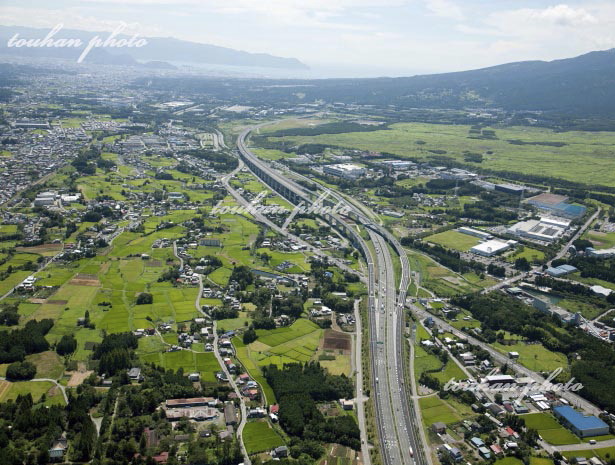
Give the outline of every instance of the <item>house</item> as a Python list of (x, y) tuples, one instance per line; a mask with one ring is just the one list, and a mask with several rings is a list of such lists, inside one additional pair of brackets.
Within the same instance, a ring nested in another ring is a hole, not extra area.
[(343, 410), (353, 410), (354, 404), (353, 400), (351, 399), (340, 399), (339, 402)]
[(491, 403), (487, 406), (487, 410), (495, 417), (502, 416), (506, 413), (505, 412), (504, 408), (503, 408), (497, 404), (493, 403)]
[(274, 448), (271, 454), (273, 457), (277, 458), (281, 458), (288, 457), (289, 452), (287, 447), (285, 446), (281, 446)]
[(200, 373), (196, 372), (192, 373), (191, 372), (188, 376), (188, 379), (193, 382), (198, 382), (200, 379)]
[(437, 434), (442, 434), (446, 432), (446, 424), (442, 422), (436, 422), (431, 425), (431, 427), (432, 431)]
[(503, 454), (503, 451), (499, 445), (495, 444), (494, 444), (490, 446), (490, 450), (492, 451), (494, 455), (499, 455)]
[(68, 446), (67, 440), (65, 434), (63, 435), (54, 441), (53, 445), (48, 451), (49, 456), (51, 461), (57, 462), (55, 461), (63, 462), (65, 454), (67, 450)]
[(481, 456), (486, 459), (490, 459), (491, 458), (491, 454), (488, 448), (482, 446), (478, 448), (478, 451)]
[(137, 367), (133, 367), (127, 371), (129, 379), (132, 381), (143, 381), (143, 378), (141, 374), (141, 369)]
[(485, 445), (483, 441), (480, 438), (476, 437), (472, 437), (470, 440), (471, 444), (477, 448), (483, 447)]
[(449, 455), (452, 460), (456, 461), (460, 461), (464, 458), (460, 450), (445, 443), (442, 447), (443, 451)]

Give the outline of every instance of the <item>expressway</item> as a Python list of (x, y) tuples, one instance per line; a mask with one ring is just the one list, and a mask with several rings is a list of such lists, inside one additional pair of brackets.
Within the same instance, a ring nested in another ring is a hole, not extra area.
[[(331, 195), (332, 199), (343, 206), (347, 213), (343, 217), (335, 212), (328, 212), (320, 215), (340, 229), (362, 253), (368, 263), (369, 321), (371, 346), (372, 392), (376, 409), (376, 418), (383, 460), (386, 465), (396, 465), (411, 464), (426, 465), (429, 461), (423, 450), (419, 431), (420, 425), (404, 384), (404, 373), (407, 368), (403, 355), (403, 338), (405, 330), (404, 306), (410, 275), (408, 259), (402, 247), (392, 234), (367, 216), (355, 203), (351, 203), (334, 191), (328, 188), (325, 193)], [(241, 157), (251, 171), (262, 181), (294, 204), (312, 205), (318, 197), (316, 193), (305, 189), (287, 177), (281, 174), (251, 152), (244, 141), (251, 131), (270, 123), (265, 123), (245, 130), (238, 137), (237, 144)], [(400, 288), (396, 288), (395, 270), (389, 245), (395, 250), (401, 263)], [(370, 249), (358, 231), (356, 224), (366, 226), (375, 249)]]

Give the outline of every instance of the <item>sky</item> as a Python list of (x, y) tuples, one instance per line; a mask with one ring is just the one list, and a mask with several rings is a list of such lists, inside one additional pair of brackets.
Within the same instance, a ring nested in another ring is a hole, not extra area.
[(242, 50), (297, 58), (322, 75), (357, 77), (362, 76), (394, 76), (465, 70), (524, 60), (548, 60), (571, 57), (591, 51), (615, 48), (615, 0), (572, 0), (563, 2), (544, 0), (152, 0), (43, 0), (0, 0), (0, 24), (49, 28), (62, 23), (66, 29), (110, 31), (123, 21), (133, 31), (143, 36), (172, 37)]

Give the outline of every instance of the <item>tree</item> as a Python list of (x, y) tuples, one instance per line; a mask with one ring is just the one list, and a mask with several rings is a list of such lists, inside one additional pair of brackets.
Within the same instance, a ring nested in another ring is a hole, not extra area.
[(152, 294), (144, 292), (138, 295), (136, 302), (137, 305), (150, 304), (154, 303), (153, 302), (153, 298)]
[(515, 268), (521, 271), (528, 271), (531, 269), (531, 265), (525, 257), (520, 257), (516, 259), (514, 264)]
[(73, 353), (77, 348), (77, 341), (73, 335), (64, 335), (58, 343), (56, 347), (56, 352), (60, 355), (64, 356)]
[(34, 378), (36, 373), (36, 369), (35, 365), (27, 361), (22, 362), (16, 362), (9, 365), (6, 372), (6, 378), (13, 380), (28, 380)]
[(258, 337), (255, 330), (253, 328), (249, 328), (243, 335), (243, 342), (244, 344), (248, 344), (255, 341)]

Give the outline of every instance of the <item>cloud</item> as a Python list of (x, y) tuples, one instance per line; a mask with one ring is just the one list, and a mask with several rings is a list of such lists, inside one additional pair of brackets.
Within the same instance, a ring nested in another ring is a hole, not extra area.
[(461, 21), (465, 19), (465, 16), (460, 6), (453, 2), (449, 0), (425, 0), (425, 7), (434, 15), (442, 18), (446, 18), (454, 20)]

